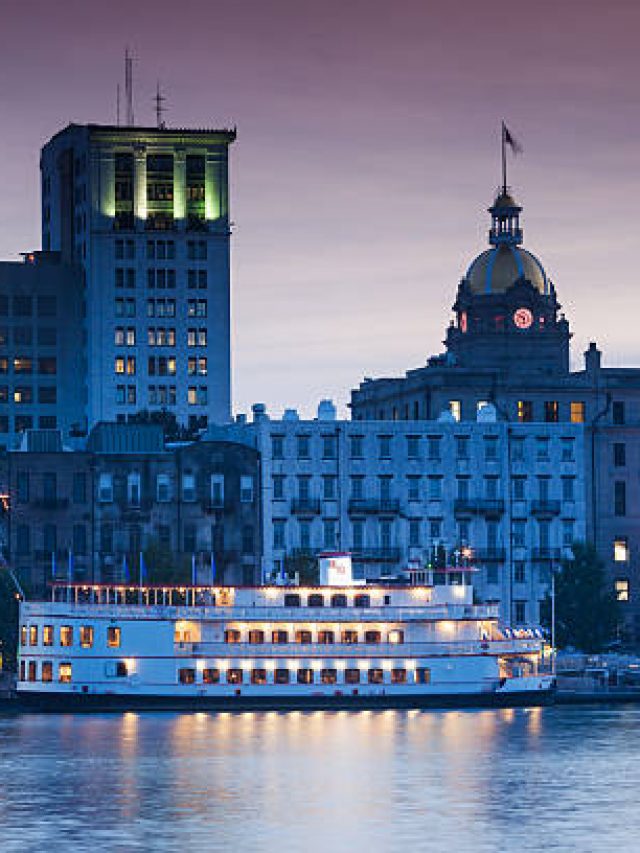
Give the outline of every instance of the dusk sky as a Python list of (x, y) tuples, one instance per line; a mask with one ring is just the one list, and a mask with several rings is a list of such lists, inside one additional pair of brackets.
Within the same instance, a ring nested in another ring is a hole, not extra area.
[(237, 0), (225, 4), (188, 0), (179, 3), (4, 0), (0, 38), (0, 183), (0, 259), (40, 245), (38, 156), (41, 144), (68, 122), (114, 123), (116, 84), (122, 80), (125, 44), (135, 54), (135, 111), (137, 123), (154, 124), (153, 96), (158, 78), (167, 96), (169, 126), (238, 126), (238, 139), (232, 150), (234, 409), (239, 412), (262, 400), (275, 415), (288, 405), (313, 415), (318, 399), (331, 396), (343, 407), (362, 376), (399, 375), (439, 351), (458, 282), (474, 255), (484, 248), (489, 220), (486, 211), (499, 180), (499, 127), (503, 117), (525, 149), (510, 167), (510, 182), (524, 209), (525, 246), (539, 256), (554, 283), (573, 330), (573, 361), (578, 366), (589, 339), (605, 350), (604, 365), (640, 365), (638, 270), (640, 218), (640, 4), (632, 0), (538, 0), (530, 3), (331, 0), (315, 4), (298, 0)]

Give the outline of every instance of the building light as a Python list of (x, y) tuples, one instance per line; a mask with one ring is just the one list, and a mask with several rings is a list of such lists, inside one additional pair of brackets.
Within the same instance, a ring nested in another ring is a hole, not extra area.
[(627, 542), (626, 538), (621, 538), (614, 540), (614, 562), (627, 562), (629, 558), (628, 542)]

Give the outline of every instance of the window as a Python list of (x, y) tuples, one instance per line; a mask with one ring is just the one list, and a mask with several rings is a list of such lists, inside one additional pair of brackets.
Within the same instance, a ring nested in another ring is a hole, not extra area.
[(78, 504), (84, 504), (86, 501), (86, 474), (83, 472), (74, 472), (73, 477), (72, 493), (73, 497), (73, 503)]
[(415, 671), (415, 679), (416, 683), (421, 684), (429, 684), (431, 680), (431, 673), (429, 668), (423, 667), (418, 667)]
[(13, 360), (13, 365), (14, 373), (19, 374), (32, 374), (33, 370), (33, 361), (31, 358), (23, 356), (16, 356)]
[(562, 525), (562, 543), (564, 548), (569, 548), (573, 545), (575, 537), (574, 534), (574, 522), (571, 520), (563, 520)]
[(343, 629), (341, 635), (341, 643), (347, 645), (358, 644), (358, 631), (354, 629)]
[(561, 441), (561, 460), (566, 462), (567, 461), (573, 461), (574, 457), (574, 446), (575, 442), (573, 438), (563, 438)]
[(239, 668), (229, 668), (226, 673), (226, 680), (228, 684), (238, 685), (243, 683), (243, 670)]
[(544, 406), (544, 421), (552, 423), (557, 423), (559, 420), (559, 406), (558, 401), (545, 401)]
[(440, 500), (442, 497), (442, 477), (427, 477), (428, 487), (428, 496), (429, 500)]
[(524, 400), (519, 400), (517, 404), (517, 417), (519, 422), (533, 422), (533, 405), (532, 401)]
[(522, 584), (526, 582), (526, 564), (521, 561), (517, 561), (514, 565), (514, 579), (515, 583)]
[(427, 439), (427, 455), (429, 461), (440, 461), (440, 452), (441, 436), (429, 436)]
[(313, 684), (314, 680), (313, 674), (313, 670), (309, 668), (302, 668), (297, 670), (297, 683), (302, 684)]
[(359, 669), (355, 668), (349, 668), (345, 669), (344, 678), (345, 683), (351, 685), (360, 683), (360, 673)]
[(285, 496), (284, 493), (284, 489), (285, 479), (284, 475), (274, 475), (272, 479), (273, 487), (273, 500), (283, 500)]
[(53, 646), (54, 638), (54, 631), (52, 625), (43, 625), (43, 646)]
[(420, 501), (420, 486), (421, 478), (418, 476), (408, 476), (407, 479), (407, 486), (408, 500), (414, 502)]
[(420, 454), (420, 436), (407, 436), (407, 457), (410, 459), (418, 459)]
[(624, 467), (626, 464), (626, 447), (625, 443), (614, 443), (613, 448), (613, 461), (615, 467)]
[(98, 500), (102, 503), (109, 503), (113, 501), (113, 481), (111, 473), (102, 472), (99, 476), (98, 485)]
[(296, 435), (296, 441), (297, 455), (298, 459), (310, 459), (310, 435)]
[(139, 507), (141, 503), (141, 480), (139, 472), (130, 472), (127, 477), (127, 499), (130, 506)]
[(570, 404), (570, 421), (573, 423), (584, 423), (586, 418), (586, 404), (581, 401), (572, 401)]
[(623, 481), (614, 481), (614, 515), (619, 516), (626, 516), (626, 483)]
[(573, 501), (575, 496), (575, 478), (571, 477), (563, 477), (562, 480), (562, 501)]
[(538, 437), (536, 440), (536, 458), (539, 460), (547, 460), (549, 457), (549, 437)]
[(253, 629), (249, 631), (248, 638), (248, 642), (251, 644), (264, 644), (264, 631), (257, 629)]
[(205, 668), (203, 671), (203, 683), (208, 684), (215, 684), (219, 683), (220, 679), (220, 670), (216, 668)]
[(526, 478), (522, 477), (516, 477), (512, 479), (513, 491), (513, 501), (521, 501), (525, 500), (525, 490)]
[(42, 682), (47, 683), (51, 683), (53, 680), (53, 665), (51, 661), (43, 661), (42, 664), (41, 674), (41, 678)]
[(468, 459), (469, 455), (469, 438), (466, 436), (455, 436), (456, 452), (456, 457), (459, 459)]
[(402, 668), (393, 668), (391, 671), (391, 684), (405, 684), (407, 681), (407, 673), (406, 669)]
[(322, 455), (323, 459), (334, 459), (336, 456), (336, 439), (335, 435), (322, 435)]
[(615, 590), (616, 600), (619, 602), (629, 602), (630, 598), (630, 584), (628, 579), (619, 578), (615, 580)]
[(107, 626), (107, 646), (110, 648), (119, 648), (121, 645), (121, 631), (120, 627), (112, 626)]
[(299, 594), (293, 593), (286, 593), (284, 597), (284, 607), (287, 608), (296, 607), (300, 607), (301, 603), (301, 599)]
[(225, 643), (230, 644), (236, 644), (241, 642), (241, 634), (240, 630), (236, 629), (225, 629), (224, 635)]
[(421, 544), (421, 523), (419, 519), (409, 519), (409, 547), (419, 548)]
[(513, 543), (515, 547), (525, 547), (526, 526), (526, 522), (523, 520), (515, 520), (513, 523)]
[(250, 475), (241, 475), (240, 482), (240, 499), (241, 503), (253, 503), (254, 496), (253, 495), (253, 477)]
[(629, 558), (629, 551), (628, 540), (624, 537), (619, 537), (614, 540), (613, 547), (613, 558), (615, 562), (628, 562)]
[(281, 550), (285, 548), (285, 519), (274, 519), (273, 524), (273, 548), (276, 549)]
[(318, 636), (317, 641), (319, 644), (330, 645), (334, 643), (335, 638), (334, 631), (330, 630), (318, 630)]
[(307, 606), (312, 607), (324, 607), (324, 598), (322, 594), (315, 593), (308, 595)]
[(87, 526), (83, 523), (78, 523), (73, 525), (72, 533), (73, 553), (79, 556), (86, 556), (87, 552)]
[(359, 459), (363, 458), (363, 453), (364, 437), (360, 435), (351, 435), (350, 438), (350, 457), (354, 459)]
[(157, 474), (156, 488), (157, 502), (164, 503), (171, 501), (171, 482), (169, 474)]
[(210, 498), (212, 507), (217, 508), (222, 508), (224, 505), (224, 474), (212, 474), (210, 480)]
[(614, 401), (612, 405), (612, 419), (614, 425), (625, 425), (625, 405), (624, 401)]
[(272, 458), (275, 460), (279, 460), (283, 459), (284, 455), (284, 436), (274, 435), (271, 440), (272, 450)]
[(29, 646), (37, 646), (38, 642), (38, 628), (35, 624), (29, 627)]
[(498, 441), (497, 436), (487, 436), (484, 440), (484, 450), (485, 460), (493, 460), (497, 459), (497, 455)]
[(182, 479), (182, 497), (184, 502), (193, 502), (196, 498), (196, 487), (195, 474), (188, 472), (184, 472)]
[(81, 648), (93, 648), (94, 630), (92, 626), (80, 626), (80, 644)]
[(285, 630), (274, 630), (272, 634), (271, 642), (274, 644), (288, 644), (288, 632)]
[(364, 636), (365, 643), (373, 644), (377, 644), (381, 642), (381, 632), (377, 630), (366, 630)]
[(514, 620), (516, 624), (522, 624), (526, 622), (526, 606), (527, 602), (522, 600), (515, 600), (514, 603)]
[(283, 669), (279, 668), (274, 670), (274, 684), (288, 684), (290, 680), (290, 674), (288, 669)]
[(267, 682), (267, 673), (266, 669), (262, 668), (251, 669), (251, 683), (257, 685), (265, 685)]
[(58, 675), (58, 679), (59, 683), (71, 683), (72, 679), (72, 666), (70, 662), (64, 662), (59, 664)]
[(370, 608), (370, 596), (367, 594), (359, 594), (354, 596), (354, 608)]
[(195, 669), (191, 668), (179, 668), (179, 683), (184, 684), (193, 684), (195, 681)]
[(383, 684), (384, 680), (384, 676), (383, 669), (379, 668), (373, 668), (368, 670), (368, 684)]
[(354, 500), (359, 500), (363, 499), (364, 495), (364, 477), (360, 476), (356, 476), (351, 478), (351, 498)]
[(332, 668), (322, 668), (321, 671), (321, 675), (320, 680), (322, 684), (337, 684), (337, 670)]
[(334, 549), (336, 546), (336, 534), (337, 522), (333, 519), (323, 519), (323, 547), (326, 549)]
[(73, 643), (73, 628), (70, 626), (60, 626), (60, 645), (63, 647), (71, 647)]
[(449, 409), (455, 421), (458, 422), (461, 420), (461, 400), (449, 400)]

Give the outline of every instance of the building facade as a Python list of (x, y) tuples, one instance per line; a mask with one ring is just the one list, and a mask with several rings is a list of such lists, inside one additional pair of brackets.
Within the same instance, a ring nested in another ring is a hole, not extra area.
[(79, 379), (86, 371), (82, 330), (83, 310), (81, 276), (78, 268), (62, 262), (58, 253), (35, 252), (24, 255), (24, 262), (0, 262), (0, 449), (13, 448), (24, 431), (34, 429), (60, 429), (66, 434), (83, 427), (86, 403), (84, 385)]
[(509, 424), (582, 424), (584, 428), (587, 502), (587, 539), (594, 542), (607, 569), (610, 587), (623, 607), (629, 635), (640, 641), (640, 487), (634, 466), (640, 457), (640, 368), (603, 368), (601, 353), (593, 342), (584, 354), (584, 368), (572, 372), (569, 366), (570, 324), (561, 312), (555, 287), (538, 259), (522, 247), (521, 208), (503, 187), (491, 208), (490, 247), (473, 260), (459, 285), (453, 308), (454, 316), (445, 336), (446, 353), (429, 358), (426, 365), (409, 371), (403, 377), (366, 379), (351, 394), (352, 417), (357, 421), (429, 421), (447, 409), (459, 421), (470, 420), (487, 401), (494, 405), (499, 417)]
[(139, 410), (169, 410), (181, 424), (197, 428), (211, 421), (224, 423), (230, 416), (230, 233), (228, 179), (228, 150), (235, 138), (235, 131), (70, 125), (45, 144), (41, 156), (43, 249), (59, 251), (63, 260), (80, 265), (85, 286), (86, 384), (86, 415), (89, 426), (101, 421), (124, 421)]
[(448, 413), (433, 421), (337, 421), (333, 407), (323, 405), (316, 421), (301, 421), (292, 411), (282, 420), (270, 420), (259, 405), (252, 423), (230, 427), (228, 432), (254, 442), (261, 459), (261, 506), (265, 566), (277, 570), (296, 565), (296, 558), (314, 556), (323, 551), (351, 552), (356, 576), (370, 578), (396, 574), (413, 561), (425, 566), (439, 546), (450, 552), (471, 548), (476, 595), (483, 601), (500, 604), (502, 618), (508, 623), (531, 624), (540, 621), (540, 605), (548, 592), (552, 565), (571, 553), (571, 544), (586, 537), (585, 439), (582, 423), (510, 423), (497, 419), (494, 407), (485, 406), (475, 420), (457, 421)]

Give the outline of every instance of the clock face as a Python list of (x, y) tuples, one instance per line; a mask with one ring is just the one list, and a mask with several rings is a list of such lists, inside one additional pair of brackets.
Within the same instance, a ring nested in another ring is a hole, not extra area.
[(533, 313), (527, 308), (522, 307), (515, 310), (513, 317), (513, 321), (515, 326), (520, 329), (526, 329), (530, 328), (533, 322)]
[(464, 333), (468, 332), (467, 331), (467, 316), (466, 312), (461, 312), (460, 317), (460, 330)]

